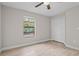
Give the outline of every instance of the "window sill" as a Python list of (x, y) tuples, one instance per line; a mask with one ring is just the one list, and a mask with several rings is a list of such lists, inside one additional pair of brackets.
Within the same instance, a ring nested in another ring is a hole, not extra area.
[(30, 34), (28, 35), (24, 35), (24, 38), (33, 38), (34, 36), (34, 34)]

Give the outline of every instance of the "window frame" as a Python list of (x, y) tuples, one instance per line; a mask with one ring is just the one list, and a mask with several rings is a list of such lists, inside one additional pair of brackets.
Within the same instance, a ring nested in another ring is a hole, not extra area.
[[(24, 16), (23, 21), (23, 34), (24, 38), (35, 38), (36, 36), (36, 18), (32, 16)], [(34, 21), (34, 25), (35, 29), (34, 27), (35, 31), (34, 29), (34, 34), (32, 35), (27, 34), (26, 36), (24, 33), (24, 22), (25, 18), (34, 18), (35, 20)]]

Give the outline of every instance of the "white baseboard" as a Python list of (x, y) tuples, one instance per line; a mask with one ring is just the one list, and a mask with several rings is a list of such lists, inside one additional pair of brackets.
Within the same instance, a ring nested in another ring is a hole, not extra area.
[[(74, 49), (79, 50), (79, 48), (74, 46), (72, 46), (66, 43), (61, 41), (55, 40), (56, 41), (63, 43), (64, 43), (64, 44), (66, 47)], [(54, 40), (53, 38), (52, 40)]]
[(25, 46), (27, 46), (39, 43), (47, 41), (50, 41), (48, 40), (40, 40), (42, 41), (38, 41), (25, 44), (18, 45), (9, 47), (2, 48), (2, 52), (3, 51), (11, 49), (20, 47)]
[(68, 45), (70, 44), (65, 44), (66, 47), (74, 49), (79, 50), (79, 48), (74, 46)]
[(60, 42), (65, 44), (65, 42), (64, 41), (60, 41), (55, 39), (50, 39), (52, 40)]
[[(25, 46), (27, 46), (39, 43), (47, 41), (50, 41), (48, 40), (43, 40), (39, 41), (33, 42), (27, 44), (23, 44), (14, 46), (2, 48), (0, 51), (0, 52), (11, 49), (20, 47)], [(79, 48), (77, 47), (72, 46), (65, 43), (66, 42), (62, 42), (60, 43), (64, 43), (66, 47), (68, 47), (74, 49), (79, 50)], [(52, 38), (52, 40), (53, 40), (53, 39)], [(58, 42), (59, 42), (59, 41), (58, 40)]]

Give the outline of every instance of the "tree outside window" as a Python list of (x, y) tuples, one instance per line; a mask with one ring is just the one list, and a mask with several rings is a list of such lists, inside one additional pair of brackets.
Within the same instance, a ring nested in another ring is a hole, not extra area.
[(34, 17), (25, 17), (24, 22), (24, 35), (34, 35), (35, 33), (35, 21)]

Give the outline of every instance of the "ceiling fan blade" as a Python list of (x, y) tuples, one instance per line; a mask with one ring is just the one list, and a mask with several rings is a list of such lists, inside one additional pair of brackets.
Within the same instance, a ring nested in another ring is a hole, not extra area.
[(44, 3), (45, 2), (42, 2), (37, 5), (34, 7), (38, 7)]
[(48, 4), (47, 7), (47, 9), (51, 9), (50, 4)]

